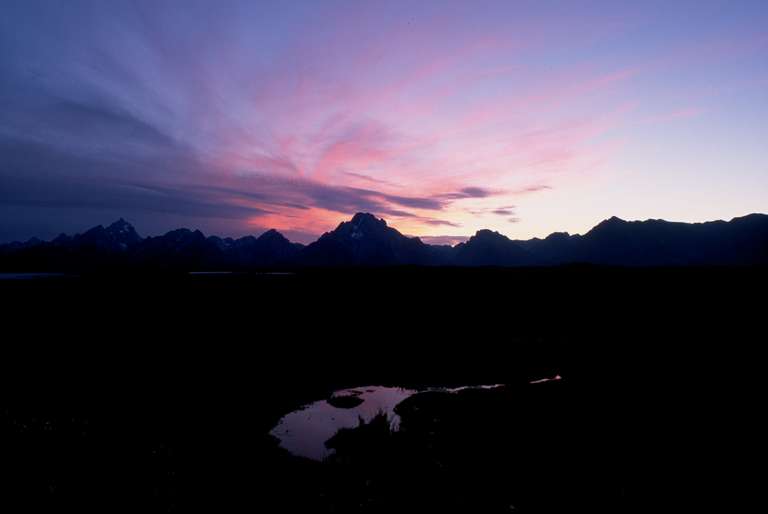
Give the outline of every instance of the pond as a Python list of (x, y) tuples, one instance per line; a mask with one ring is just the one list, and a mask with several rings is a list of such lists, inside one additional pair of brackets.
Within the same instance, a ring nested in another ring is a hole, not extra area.
[[(470, 389), (496, 389), (504, 384), (487, 385), (467, 386), (448, 388), (430, 388), (419, 390), (378, 385), (339, 390), (332, 394), (330, 398), (314, 402), (284, 416), (270, 433), (278, 439), (281, 446), (294, 455), (316, 460), (322, 460), (332, 454), (333, 450), (326, 447), (325, 443), (341, 429), (357, 427), (361, 421), (368, 423), (378, 414), (384, 413), (390, 421), (393, 430), (397, 430), (400, 420), (394, 408), (406, 399), (420, 392), (432, 391), (456, 393)], [(551, 378), (544, 378), (531, 381), (531, 385), (561, 379), (558, 375)]]
[(334, 393), (331, 398), (356, 398), (360, 401), (356, 405), (345, 408), (333, 406), (328, 399), (314, 402), (284, 416), (270, 433), (279, 439), (280, 445), (294, 455), (300, 456), (320, 461), (331, 454), (332, 450), (326, 448), (325, 443), (342, 428), (355, 428), (361, 420), (368, 422), (381, 412), (387, 415), (396, 430), (399, 419), (393, 411), (396, 405), (418, 391), (396, 387), (374, 386), (366, 387), (341, 390)]

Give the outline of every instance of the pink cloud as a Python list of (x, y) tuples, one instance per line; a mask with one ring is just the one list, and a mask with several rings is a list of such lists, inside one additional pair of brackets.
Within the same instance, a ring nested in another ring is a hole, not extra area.
[[(410, 228), (460, 225), (467, 212), (491, 212), (506, 197), (543, 193), (565, 173), (586, 178), (588, 171), (607, 164), (618, 143), (605, 137), (637, 117), (637, 101), (630, 93), (629, 83), (655, 70), (653, 60), (603, 68), (584, 62), (542, 70), (533, 68), (528, 59), (543, 49), (547, 38), (538, 37), (535, 24), (517, 38), (491, 33), (478, 37), (433, 40), (430, 35), (450, 28), (434, 17), (416, 30), (404, 23), (388, 30), (386, 39), (359, 33), (353, 24), (339, 32), (325, 34), (310, 46), (292, 48), (260, 82), (243, 105), (242, 129), (221, 137), (220, 150), (211, 157), (217, 169), (231, 170), (223, 173), (301, 179), (267, 187), (260, 177), (258, 188), (281, 204), (305, 207), (285, 214), (295, 230), (317, 226), (315, 219), (330, 221), (352, 209), (369, 207), (384, 215), (406, 220)], [(654, 123), (698, 115), (699, 111), (681, 109), (655, 118)], [(501, 201), (462, 193), (470, 188), (492, 192)], [(319, 65), (329, 55), (345, 57), (338, 62)], [(618, 19), (609, 32), (614, 35), (623, 22)], [(429, 215), (429, 210), (440, 210), (440, 217)], [(233, 187), (249, 187), (244, 180)], [(600, 34), (588, 34), (597, 43)]]

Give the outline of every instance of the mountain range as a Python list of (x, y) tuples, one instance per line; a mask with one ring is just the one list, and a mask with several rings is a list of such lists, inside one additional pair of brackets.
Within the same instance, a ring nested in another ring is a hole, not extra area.
[(0, 246), (0, 269), (4, 271), (63, 271), (129, 267), (189, 270), (240, 270), (309, 267), (372, 266), (548, 266), (568, 264), (585, 264), (619, 266), (723, 266), (768, 264), (768, 214), (752, 214), (730, 220), (690, 224), (653, 219), (644, 221), (627, 221), (614, 217), (601, 222), (584, 235), (571, 235), (564, 232), (554, 233), (543, 239), (512, 240), (497, 232), (482, 229), (466, 241), (455, 246), (429, 245), (417, 238), (405, 236), (370, 213), (358, 213), (309, 245), (293, 243), (273, 228), (257, 237), (247, 236), (238, 239), (206, 236), (198, 230), (177, 229), (160, 236), (142, 238), (131, 224), (121, 219), (106, 227), (100, 225), (73, 236), (63, 234), (47, 242), (35, 238)]

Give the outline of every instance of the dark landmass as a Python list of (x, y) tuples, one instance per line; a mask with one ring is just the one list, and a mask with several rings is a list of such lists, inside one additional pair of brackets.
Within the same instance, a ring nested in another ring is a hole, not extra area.
[(161, 236), (141, 238), (133, 227), (121, 218), (107, 227), (98, 226), (75, 236), (61, 235), (48, 243), (35, 239), (0, 246), (0, 271), (58, 271), (95, 272), (122, 270), (176, 271), (294, 269), (318, 267), (447, 266), (469, 267), (480, 266), (548, 266), (568, 264), (585, 264), (615, 266), (736, 266), (765, 265), (768, 261), (768, 215), (754, 214), (730, 220), (691, 224), (653, 220), (628, 222), (614, 217), (600, 223), (584, 235), (554, 233), (546, 238), (516, 241), (489, 230), (480, 230), (466, 242), (453, 247), (424, 244), (419, 238), (405, 236), (371, 214), (359, 213), (307, 246), (291, 242), (275, 230), (270, 230), (258, 237), (248, 236), (237, 239), (206, 236), (198, 230), (178, 229)]
[(612, 415), (591, 411), (592, 401), (581, 396), (580, 386), (553, 382), (538, 384), (514, 384), (490, 390), (468, 389), (456, 393), (432, 392), (417, 394), (404, 401), (395, 409), (400, 418), (399, 430), (392, 430), (390, 420), (381, 415), (355, 429), (342, 429), (327, 444), (336, 451), (327, 459), (323, 477), (328, 511), (357, 511), (359, 505), (374, 506), (376, 511), (395, 510), (453, 512), (623, 512), (629, 505), (626, 487), (631, 481), (633, 456), (616, 450), (621, 444), (628, 413), (620, 406), (615, 406)]
[[(744, 511), (762, 496), (761, 464), (764, 458), (764, 336), (766, 271), (762, 268), (652, 268), (555, 267), (551, 268), (412, 268), (305, 270), (288, 275), (90, 275), (0, 283), (3, 319), (0, 421), (4, 500), (29, 512), (202, 512), (243, 510), (299, 512), (511, 512), (639, 512)], [(336, 456), (324, 464), (288, 455), (268, 433), (281, 416), (308, 402), (330, 397), (332, 391), (372, 384), (414, 387), (508, 384), (500, 390), (461, 392), (454, 396), (418, 395), (398, 407), (404, 430), (393, 435), (380, 420), (368, 429), (335, 437)], [(528, 381), (557, 374), (563, 380), (533, 385)]]
[(333, 395), (328, 399), (328, 403), (334, 407), (346, 409), (355, 407), (363, 403), (363, 400), (357, 396), (353, 395), (347, 395), (341, 396)]

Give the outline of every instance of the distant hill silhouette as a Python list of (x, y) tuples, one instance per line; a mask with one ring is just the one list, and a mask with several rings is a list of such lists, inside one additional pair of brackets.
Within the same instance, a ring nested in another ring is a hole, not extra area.
[(291, 242), (273, 228), (258, 237), (248, 236), (237, 239), (206, 236), (198, 230), (177, 229), (160, 236), (142, 238), (129, 223), (121, 219), (106, 227), (99, 225), (83, 233), (72, 236), (63, 234), (48, 242), (33, 238), (26, 242), (16, 242), (0, 246), (0, 269), (10, 271), (61, 271), (121, 268), (126, 267), (189, 270), (241, 270), (270, 268), (372, 266), (546, 266), (578, 263), (617, 266), (703, 266), (768, 265), (768, 215), (752, 214), (730, 220), (690, 224), (660, 220), (626, 221), (613, 217), (600, 223), (584, 235), (554, 233), (544, 239), (512, 240), (501, 234), (488, 230), (480, 230), (466, 242), (453, 247), (424, 244), (419, 238), (405, 236), (370, 213), (359, 213), (307, 246)]
[(539, 262), (535, 256), (522, 245), (511, 240), (505, 236), (496, 232), (485, 229), (479, 231), (466, 242), (458, 244), (455, 248), (454, 263), (463, 266), (519, 266), (535, 264)]

